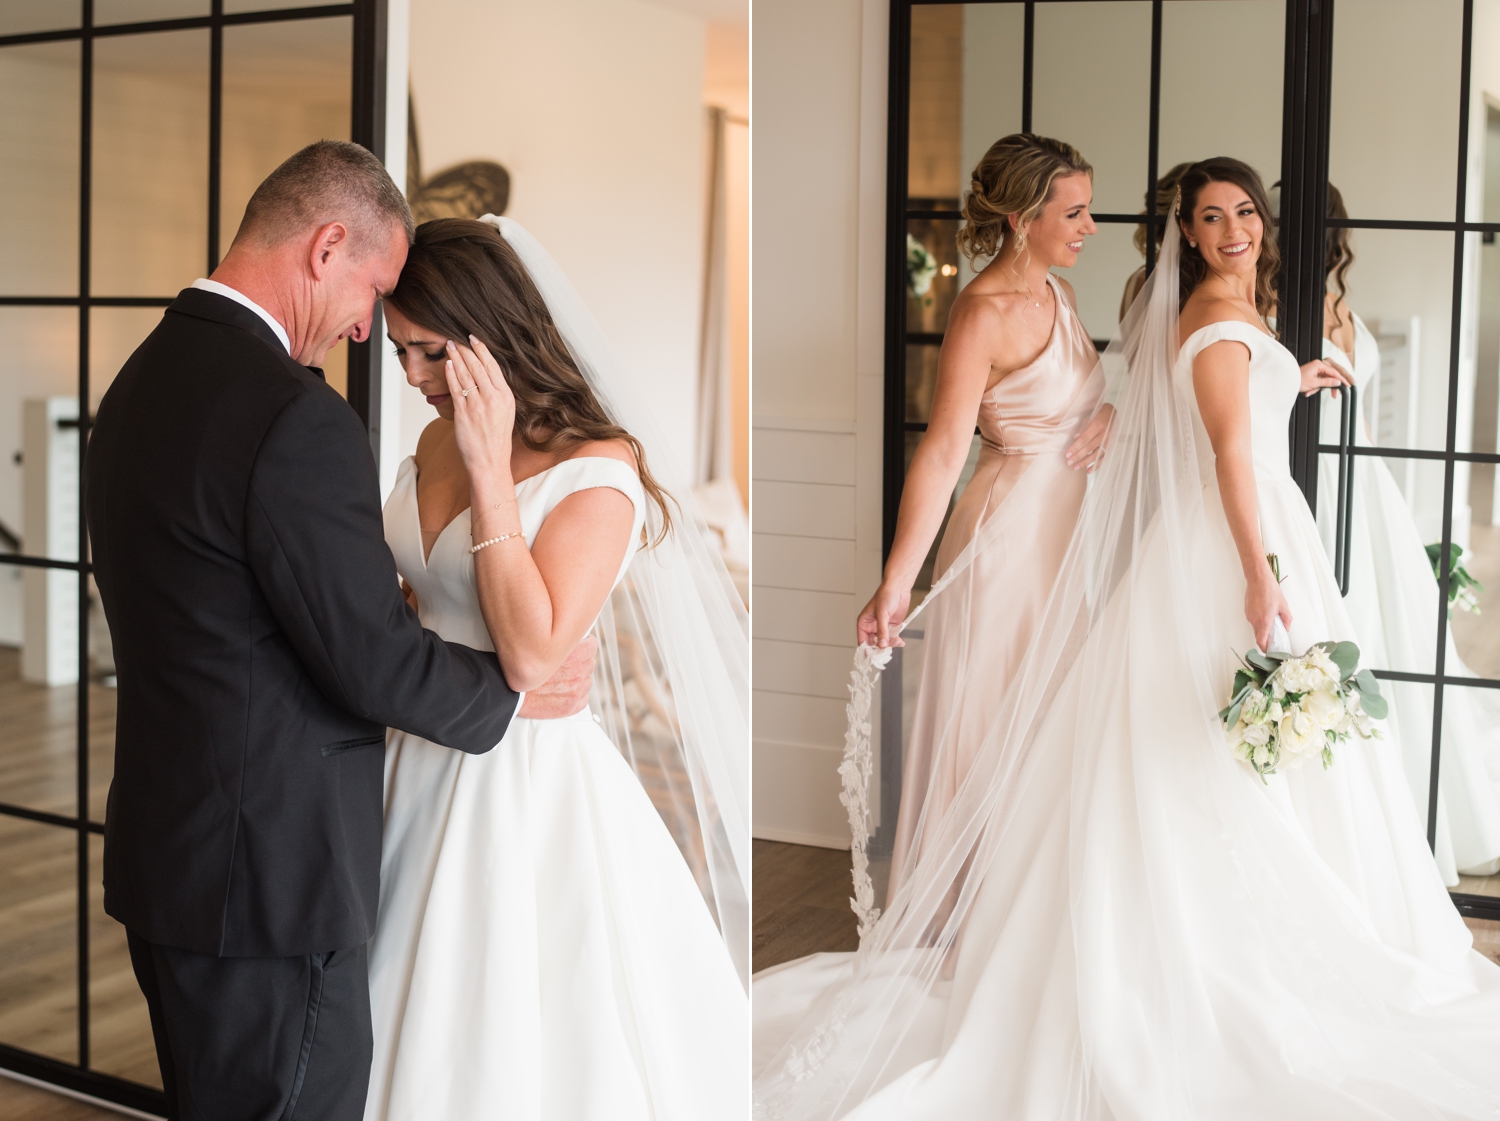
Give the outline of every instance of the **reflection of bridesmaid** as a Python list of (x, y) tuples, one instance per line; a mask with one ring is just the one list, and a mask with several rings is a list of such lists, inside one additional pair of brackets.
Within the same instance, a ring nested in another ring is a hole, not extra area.
[[(1180, 178), (1193, 163), (1183, 162), (1174, 166), (1157, 180), (1155, 214), (1162, 216), (1171, 213)], [(1144, 284), (1146, 277), (1146, 269), (1143, 263), (1126, 281), (1118, 316), (1122, 320)], [(1145, 258), (1149, 225), (1143, 223), (1136, 228), (1132, 239), (1138, 251)], [(1166, 231), (1165, 221), (1155, 226), (1155, 242), (1159, 252)], [(1146, 206), (1150, 205), (1150, 199), (1147, 195)], [(1148, 212), (1144, 208), (1141, 212), (1144, 216)]]
[[(1362, 660), (1373, 667), (1430, 674), (1435, 666), (1434, 611), (1439, 603), (1439, 589), (1409, 506), (1383, 459), (1361, 455), (1352, 457), (1354, 475), (1349, 590), (1344, 602), (1365, 650)], [(1436, 859), (1447, 885), (1456, 886), (1459, 874), (1490, 875), (1500, 870), (1500, 794), (1491, 773), (1500, 778), (1500, 705), (1483, 689), (1451, 687), (1444, 690)], [(1324, 311), (1324, 358), (1351, 372), (1360, 400), (1372, 392), (1382, 369), (1376, 338), (1346, 303), (1346, 280), (1354, 258), (1347, 228), (1327, 231), (1326, 275), (1338, 291), (1328, 291)], [(1422, 814), (1428, 806), (1432, 731), (1432, 686), (1389, 681), (1381, 683), (1391, 703), (1389, 726), (1398, 737), (1409, 783)], [(1332, 557), (1337, 516), (1337, 464), (1334, 456), (1319, 456), (1318, 525)], [(1341, 402), (1329, 398), (1321, 409), (1321, 443), (1338, 442)], [(1460, 658), (1449, 630), (1445, 673), (1458, 676), (1473, 675)], [(1339, 190), (1329, 184), (1329, 218), (1348, 218)], [(1366, 446), (1372, 443), (1361, 411), (1355, 419), (1355, 443)]]
[[(1078, 316), (1071, 287), (1048, 272), (1052, 267), (1071, 267), (1095, 226), (1088, 212), (1093, 169), (1071, 145), (1024, 133), (997, 140), (974, 170), (958, 246), (969, 258), (993, 258), (954, 300), (943, 343), (929, 426), (917, 449), (904, 487), (895, 537), (882, 583), (858, 619), (859, 641), (881, 646), (902, 645), (894, 630), (908, 612), (914, 582), (942, 521), (979, 425), (982, 444), (975, 473), (955, 506), (936, 561), (940, 576), (989, 519), (1005, 511), (1005, 532), (981, 553), (964, 575), (970, 594), (938, 597), (928, 617), (921, 682), (905, 770), (891, 881), (893, 888), (925, 807), (935, 821), (961, 781), (1000, 687), (1026, 649), (1074, 528), (1085, 490), (1085, 473), (1097, 464), (1110, 414), (1103, 412), (1086, 425), (1074, 420), (1091, 414), (1098, 392), (1096, 351)], [(942, 758), (942, 773), (930, 773), (935, 758)]]

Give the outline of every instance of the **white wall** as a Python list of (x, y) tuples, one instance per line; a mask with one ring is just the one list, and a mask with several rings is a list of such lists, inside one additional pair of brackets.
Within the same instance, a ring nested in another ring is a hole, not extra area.
[(885, 140), (886, 6), (878, 0), (841, 0), (810, 6), (791, 0), (759, 0), (752, 29), (754, 152), (753, 294), (754, 526), (754, 832), (757, 837), (839, 847), (848, 844), (848, 828), (836, 796), (855, 614), (879, 580)]
[[(508, 215), (523, 224), (546, 246), (577, 286), (621, 358), (656, 404), (662, 430), (673, 437), (679, 462), (691, 465), (703, 258), (703, 18), (634, 0), (416, 0), (411, 9), (410, 70), (425, 175), (470, 158), (497, 160), (512, 174)], [(401, 455), (409, 454), (433, 412), (413, 389), (401, 395)]]

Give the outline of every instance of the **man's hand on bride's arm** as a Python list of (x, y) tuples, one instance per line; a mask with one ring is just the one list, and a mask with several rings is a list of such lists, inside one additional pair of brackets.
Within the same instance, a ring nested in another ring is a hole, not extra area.
[(597, 647), (597, 639), (590, 633), (575, 647), (552, 677), (539, 687), (526, 693), (517, 715), (530, 719), (558, 719), (573, 715), (583, 710), (587, 703)]
[(1069, 467), (1092, 473), (1101, 462), (1108, 445), (1115, 415), (1113, 405), (1105, 404), (1099, 408), (1067, 450), (1065, 457)]

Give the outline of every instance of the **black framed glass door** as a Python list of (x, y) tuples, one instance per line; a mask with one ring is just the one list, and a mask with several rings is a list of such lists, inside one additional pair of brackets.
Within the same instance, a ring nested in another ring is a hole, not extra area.
[[(1500, 176), (1500, 8), (1494, 0), (1337, 0), (1294, 0), (985, 0), (957, 5), (894, 0), (891, 11), (887, 222), (884, 542), (890, 548), (905, 470), (926, 423), (948, 307), (972, 273), (953, 243), (969, 172), (990, 142), (1015, 130), (1058, 136), (1078, 146), (1095, 166), (1094, 215), (1100, 229), (1066, 277), (1077, 290), (1080, 316), (1100, 347), (1113, 333), (1131, 275), (1155, 266), (1155, 237), (1165, 221), (1155, 188), (1178, 164), (1227, 153), (1253, 164), (1268, 184), (1279, 181), (1279, 230), (1284, 259), (1277, 329), (1301, 361), (1322, 355), (1329, 230), (1348, 230), (1355, 263), (1343, 274), (1347, 304), (1368, 327), (1372, 375), (1365, 390), (1339, 401), (1304, 399), (1292, 417), (1292, 469), (1322, 525), (1330, 556), (1355, 584), (1350, 610), (1398, 587), (1411, 642), (1392, 618), (1365, 624), (1393, 637), (1369, 644), (1376, 673), (1407, 694), (1401, 726), (1407, 775), (1457, 905), (1467, 913), (1500, 918), (1500, 806), (1485, 764), (1500, 778), (1500, 746), (1490, 752), (1487, 736), (1500, 734), (1500, 630), (1459, 602), (1449, 624), (1447, 595), (1469, 576), (1500, 588), (1500, 521), (1494, 481), (1500, 412)], [(890, 843), (899, 799), (904, 730), (914, 699), (922, 636), (909, 631), (907, 646), (882, 679), (882, 740), (875, 858)], [(1233, 115), (1202, 90), (1221, 88), (1226, 64), (1236, 74)], [(1329, 218), (1329, 179), (1343, 192), (1349, 218)], [(1464, 547), (1464, 574), (1453, 572), (1453, 543)], [(1487, 593), (1463, 584), (1482, 609)], [(1386, 464), (1379, 477), (1355, 462)], [(916, 595), (930, 583), (932, 555)]]
[[(180, 290), (214, 269), (256, 184), (286, 156), (319, 137), (355, 139), (379, 154), (384, 132), (384, 1), (294, 7), (263, 0), (15, 0), (0, 6), (0, 332), (0, 428), (7, 440), (0, 465), (0, 1067), (153, 1114), (164, 1112), (146, 1009), (130, 969), (122, 927), (103, 913), (100, 880), (104, 804), (112, 768), (114, 718), (113, 657), (89, 567), (80, 488), (91, 413), (116, 371)], [(376, 433), (379, 349), (367, 343), (330, 356), (327, 374)]]

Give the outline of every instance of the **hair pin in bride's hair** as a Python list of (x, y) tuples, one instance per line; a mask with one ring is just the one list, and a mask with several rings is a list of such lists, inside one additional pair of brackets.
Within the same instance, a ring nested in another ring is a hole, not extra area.
[(1174, 217), (1180, 217), (1182, 194), (1180, 185), (1175, 192), (1172, 210)]

